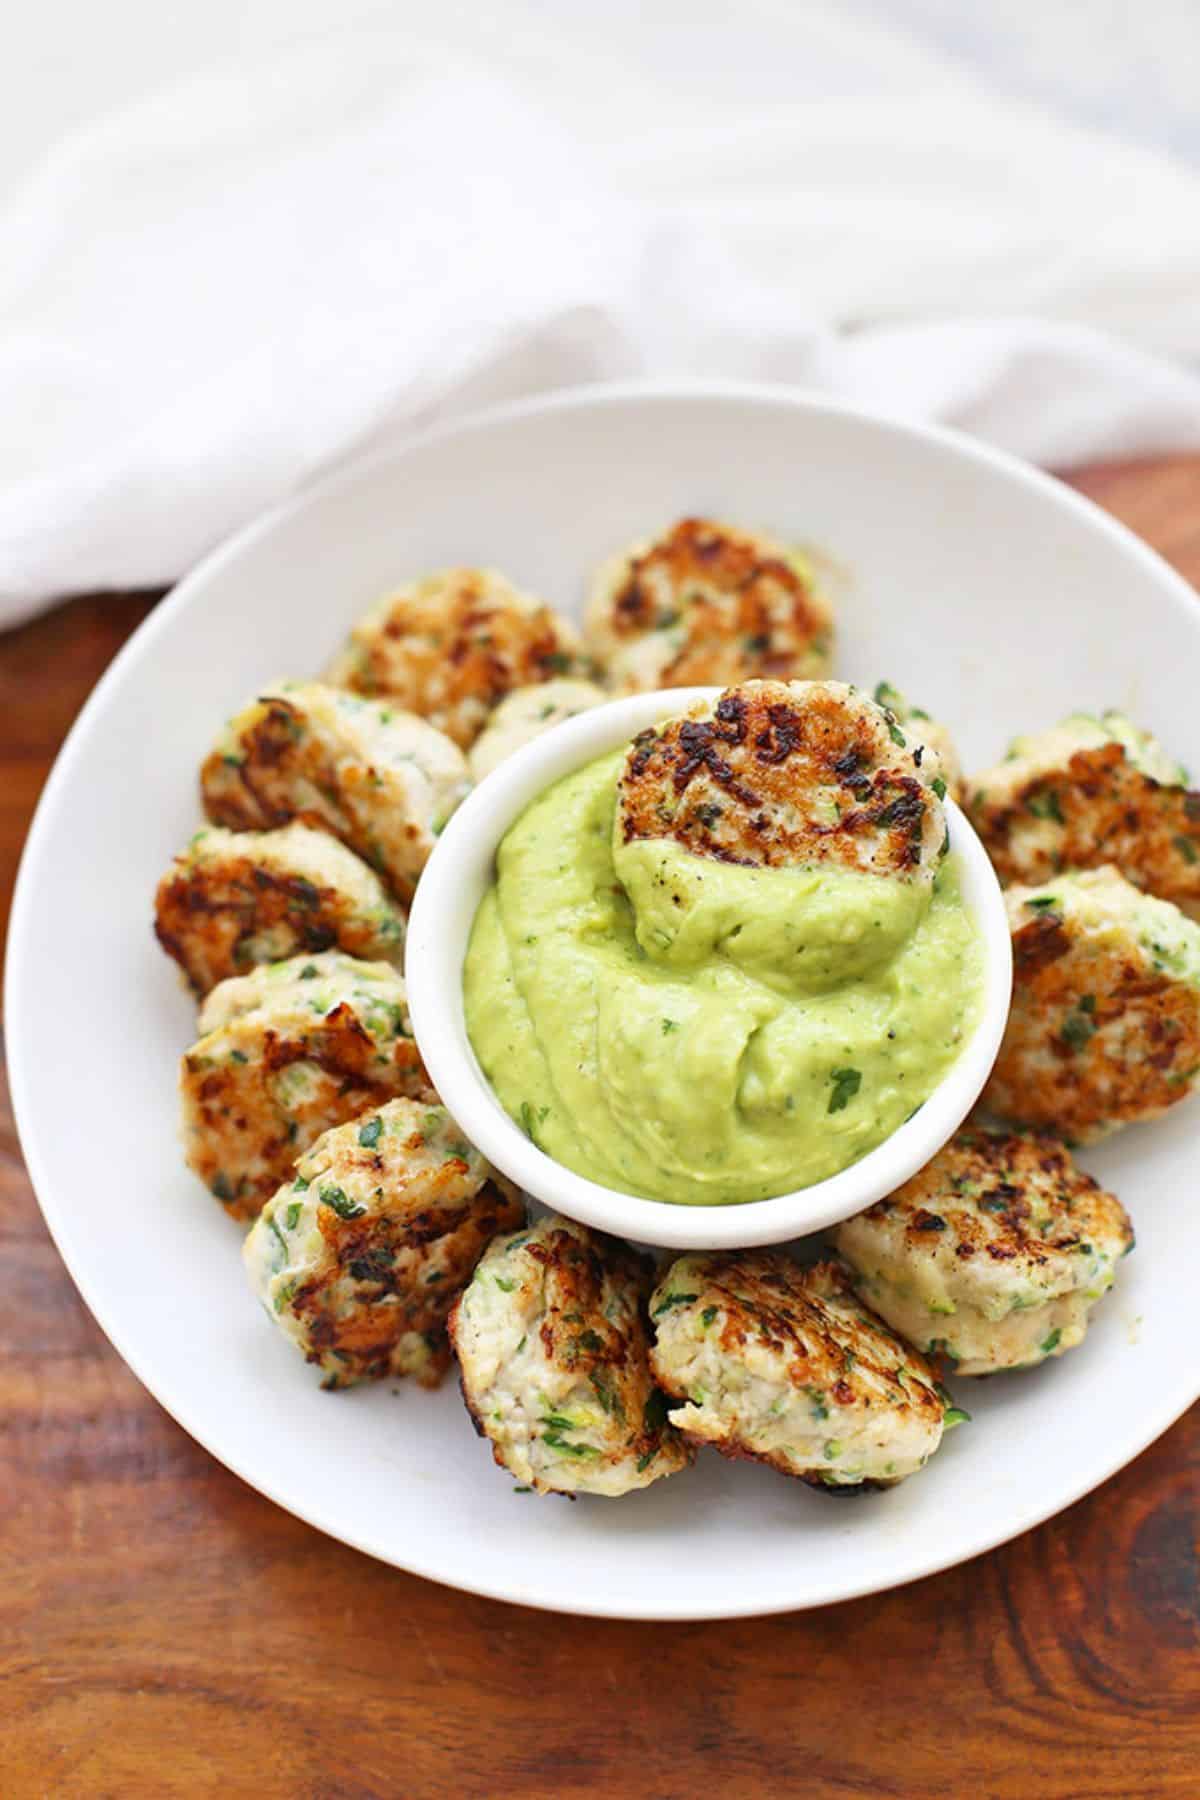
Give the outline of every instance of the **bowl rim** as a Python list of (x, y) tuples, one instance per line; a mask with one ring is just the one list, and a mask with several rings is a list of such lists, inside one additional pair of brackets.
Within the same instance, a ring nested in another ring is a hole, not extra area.
[(476, 912), (494, 868), (495, 852), (503, 836), (531, 802), (559, 779), (631, 741), (642, 728), (716, 699), (725, 689), (708, 685), (617, 697), (557, 725), (525, 745), (485, 777), (452, 816), (425, 867), (410, 912), (406, 948), (408, 1004), (416, 1042), (435, 1089), (463, 1132), (498, 1170), (531, 1196), (559, 1213), (616, 1236), (674, 1249), (715, 1250), (778, 1244), (816, 1232), (864, 1210), (917, 1173), (951, 1137), (978, 1098), (997, 1055), (1009, 1011), (1012, 979), (1011, 934), (998, 878), (972, 825), (948, 794), (944, 802), (966, 904), (979, 932), (984, 964), (982, 1002), (975, 1029), (944, 1076), (919, 1108), (881, 1143), (841, 1171), (820, 1181), (764, 1200), (689, 1205), (662, 1201), (611, 1188), (574, 1172), (542, 1151), (503, 1109), (471, 1046), (464, 1019), (462, 968)]

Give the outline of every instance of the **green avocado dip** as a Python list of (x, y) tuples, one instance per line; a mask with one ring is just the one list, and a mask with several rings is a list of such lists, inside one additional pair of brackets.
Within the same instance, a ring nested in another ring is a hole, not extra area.
[(750, 868), (697, 855), (666, 839), (613, 845), (613, 825), (622, 750), (606, 756), (552, 785), (511, 827), (497, 851), (497, 876), (477, 911), (464, 968), (465, 1023), (480, 1063), (507, 1112), (550, 1157), (603, 1185), (668, 1202), (704, 1205), (759, 1200), (814, 1183), (847, 1167), (902, 1125), (938, 1084), (975, 1028), (982, 998), (982, 951), (949, 854), (932, 884), (850, 870)]

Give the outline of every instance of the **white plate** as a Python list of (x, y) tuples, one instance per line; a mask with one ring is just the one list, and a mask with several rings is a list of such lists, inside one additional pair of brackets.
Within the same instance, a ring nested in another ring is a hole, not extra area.
[(1065, 1506), (1135, 1456), (1196, 1397), (1194, 1270), (1200, 1265), (1200, 1214), (1193, 1195), (1197, 1102), (1086, 1155), (1085, 1164), (1127, 1200), (1140, 1240), (1082, 1349), (1032, 1373), (955, 1386), (975, 1422), (953, 1433), (926, 1472), (891, 1493), (838, 1502), (763, 1469), (703, 1455), (694, 1470), (624, 1500), (569, 1503), (517, 1494), (473, 1432), (452, 1383), (433, 1396), (412, 1388), (326, 1393), (248, 1296), (235, 1229), (182, 1166), (176, 1132), (175, 1061), (192, 1034), (193, 1010), (150, 935), (151, 892), (165, 864), (197, 824), (196, 768), (219, 723), (271, 676), (317, 670), (353, 617), (392, 582), (447, 561), (490, 562), (577, 613), (587, 573), (612, 548), (687, 511), (706, 511), (828, 547), (845, 569), (837, 672), (865, 684), (885, 675), (955, 725), (969, 767), (997, 756), (1010, 732), (1046, 724), (1075, 707), (1122, 706), (1158, 732), (1174, 754), (1200, 768), (1200, 610), (1190, 589), (1127, 532), (1050, 480), (955, 436), (907, 429), (770, 389), (593, 390), (500, 412), (354, 469), (242, 534), (183, 582), (127, 645), (86, 706), (51, 777), (28, 843), (15, 900), (8, 971), (9, 1050), (20, 1136), (48, 1224), (83, 1295), (125, 1360), (182, 1425), (247, 1482), (328, 1533), (413, 1572), (516, 1602), (596, 1614), (679, 1619), (762, 1613), (834, 1601), (912, 1579), (990, 1548)]

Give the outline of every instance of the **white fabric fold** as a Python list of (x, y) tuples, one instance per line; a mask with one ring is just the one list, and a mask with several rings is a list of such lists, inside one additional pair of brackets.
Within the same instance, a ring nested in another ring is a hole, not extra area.
[(166, 584), (237, 525), (349, 456), (491, 401), (576, 383), (645, 375), (750, 378), (806, 385), (906, 418), (944, 420), (1048, 464), (1200, 444), (1200, 269), (1200, 176), (1183, 165), (993, 97), (972, 77), (831, 4), (796, 8), (767, 0), (702, 15), (667, 0), (647, 19), (627, 0), (597, 11), (511, 0), (495, 19), (452, 5), (437, 26), (343, 33), (263, 63), (209, 71), (64, 139), (0, 218), (0, 625), (70, 590)]

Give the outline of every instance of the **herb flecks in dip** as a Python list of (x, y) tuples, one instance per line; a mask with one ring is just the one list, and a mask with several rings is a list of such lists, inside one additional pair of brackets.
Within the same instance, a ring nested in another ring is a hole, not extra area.
[(497, 876), (476, 917), (463, 976), (468, 1029), (482, 1066), (508, 1112), (550, 1156), (602, 1184), (685, 1205), (748, 1202), (810, 1184), (846, 1167), (893, 1132), (937, 1086), (975, 1027), (981, 995), (981, 950), (961, 897), (939, 796), (893, 718), (863, 695), (836, 683), (751, 683), (725, 693), (714, 709), (660, 726), (554, 785), (510, 828), (497, 853)]

